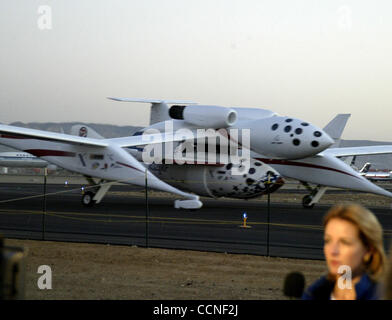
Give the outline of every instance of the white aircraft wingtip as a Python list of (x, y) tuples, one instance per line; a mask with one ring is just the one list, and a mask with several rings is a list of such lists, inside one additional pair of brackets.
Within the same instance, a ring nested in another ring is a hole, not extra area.
[(107, 99), (114, 100), (114, 101), (127, 102), (146, 103), (157, 103), (176, 104), (197, 104), (196, 102), (185, 100), (173, 100), (157, 99), (131, 98), (111, 97), (107, 97)]

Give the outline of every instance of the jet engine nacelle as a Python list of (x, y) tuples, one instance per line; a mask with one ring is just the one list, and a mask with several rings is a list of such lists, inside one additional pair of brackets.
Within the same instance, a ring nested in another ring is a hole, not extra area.
[(150, 165), (149, 169), (155, 176), (176, 187), (190, 191), (202, 196), (215, 197), (227, 197), (244, 199), (257, 197), (278, 190), (284, 183), (284, 181), (277, 171), (268, 165), (258, 160), (251, 159), (249, 168), (239, 175), (233, 175), (231, 171), (232, 167), (237, 167), (241, 171), (241, 165), (234, 165), (230, 163), (222, 166), (194, 165), (176, 165), (154, 164)]
[(173, 105), (169, 110), (169, 114), (172, 119), (183, 120), (188, 123), (197, 126), (204, 128), (224, 128), (229, 127), (235, 124), (237, 120), (237, 112), (233, 109), (224, 107), (205, 105), (188, 105), (190, 106)]

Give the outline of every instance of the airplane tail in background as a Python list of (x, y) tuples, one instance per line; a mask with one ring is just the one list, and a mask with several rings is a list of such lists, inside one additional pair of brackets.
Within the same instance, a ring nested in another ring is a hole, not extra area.
[(96, 132), (96, 131), (89, 127), (85, 125), (81, 124), (78, 124), (71, 127), (71, 129), (70, 134), (76, 136), (92, 138), (97, 139), (103, 139), (105, 138)]
[(128, 98), (119, 98), (109, 97), (107, 98), (116, 101), (126, 102), (145, 103), (151, 103), (150, 124), (151, 125), (155, 123), (162, 122), (162, 121), (171, 120), (169, 113), (169, 109), (168, 104), (184, 104), (188, 105), (191, 104), (195, 104), (195, 102), (182, 100), (172, 100), (150, 99)]
[(325, 126), (323, 130), (336, 142), (329, 148), (335, 148), (339, 147), (341, 139), (341, 136), (348, 120), (348, 118), (352, 115), (350, 114), (339, 114)]
[(363, 173), (363, 174), (368, 172), (371, 166), (371, 163), (367, 162), (361, 169), (359, 172), (359, 173)]

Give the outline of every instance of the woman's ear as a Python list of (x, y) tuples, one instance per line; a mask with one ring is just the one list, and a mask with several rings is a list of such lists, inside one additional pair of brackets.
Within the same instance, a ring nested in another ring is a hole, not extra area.
[(373, 255), (373, 251), (374, 252), (373, 248), (369, 248), (365, 254), (363, 260), (365, 264), (368, 264), (370, 262)]

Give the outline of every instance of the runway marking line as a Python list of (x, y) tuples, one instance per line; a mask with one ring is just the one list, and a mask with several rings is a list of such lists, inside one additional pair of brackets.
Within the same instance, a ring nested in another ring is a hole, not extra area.
[[(110, 223), (146, 223), (145, 217), (137, 216), (130, 216), (117, 214), (105, 215), (94, 213), (70, 212), (54, 212), (48, 211), (45, 214), (50, 216), (79, 221)], [(158, 223), (181, 224), (191, 224), (214, 225), (238, 225), (240, 221), (211, 220), (205, 219), (159, 217), (153, 216), (148, 218), (148, 223)], [(270, 226), (317, 230), (323, 230), (323, 226), (311, 225), (292, 224), (276, 223), (269, 223)], [(37, 211), (29, 210), (31, 211), (11, 210), (0, 210), (0, 214), (33, 214), (42, 215), (44, 211)], [(250, 225), (255, 226), (262, 226), (269, 224), (265, 222), (251, 222)], [(105, 217), (109, 219), (100, 219), (82, 218), (76, 216)], [(392, 235), (392, 230), (384, 230), (384, 234)], [(118, 218), (128, 218), (124, 220), (111, 220), (111, 218), (117, 219)]]
[[(142, 221), (128, 220), (124, 220), (116, 221), (99, 219), (82, 219), (84, 220), (90, 221), (111, 222), (115, 223), (130, 222), (140, 222), (144, 223), (146, 220), (144, 216), (133, 216), (117, 214), (106, 215), (95, 213), (69, 212), (57, 212), (47, 211), (45, 214), (47, 215), (58, 216), (65, 218), (72, 218), (70, 217), (65, 217), (71, 215), (78, 216), (103, 217), (135, 219), (141, 220)], [(151, 216), (147, 219), (152, 223), (170, 223), (201, 224), (221, 224), (238, 225), (241, 221), (212, 220), (204, 219), (180, 218)], [(0, 209), (0, 214), (33, 214), (42, 215), (44, 211), (30, 210), (18, 210), (14, 209), (6, 210)], [(296, 227), (316, 229), (322, 229), (321, 226), (290, 224), (270, 223), (270, 226), (291, 227)], [(268, 225), (268, 223), (264, 222), (252, 222), (251, 225)], [(81, 219), (83, 218), (78, 218), (72, 217), (74, 219)]]
[[(45, 215), (57, 217), (71, 220), (92, 222), (113, 223), (146, 223), (146, 220), (144, 216), (132, 216), (117, 214), (106, 215), (95, 213), (71, 212), (57, 212), (47, 211)], [(158, 223), (181, 224), (190, 224), (213, 225), (237, 225), (242, 221), (209, 220), (205, 219), (180, 218), (151, 216), (147, 219), (149, 223)], [(317, 230), (323, 230), (323, 226), (311, 225), (292, 224), (276, 223), (269, 223), (270, 226)], [(18, 210), (14, 209), (6, 210), (0, 209), (0, 214), (22, 214), (41, 215), (45, 213), (43, 211), (29, 210)], [(269, 224), (266, 222), (250, 222), (249, 225), (256, 226), (264, 226)], [(96, 219), (76, 217), (75, 216), (105, 217), (109, 219)], [(392, 235), (392, 230), (384, 230), (384, 235)], [(124, 220), (111, 220), (111, 218), (117, 219), (120, 218), (128, 218)]]

